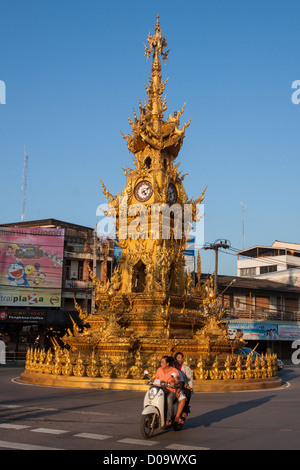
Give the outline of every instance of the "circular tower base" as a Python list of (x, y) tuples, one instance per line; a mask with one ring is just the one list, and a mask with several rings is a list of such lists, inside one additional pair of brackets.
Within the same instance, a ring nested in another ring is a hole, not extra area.
[[(125, 390), (147, 391), (149, 387), (145, 380), (137, 379), (105, 378), (100, 378), (80, 377), (60, 375), (46, 374), (28, 371), (24, 371), (20, 376), (20, 382), (29, 384), (71, 388), (98, 389)], [(269, 378), (232, 380), (194, 380), (194, 392), (223, 392), (253, 390), (259, 390), (277, 388), (282, 385), (282, 380), (278, 376)]]

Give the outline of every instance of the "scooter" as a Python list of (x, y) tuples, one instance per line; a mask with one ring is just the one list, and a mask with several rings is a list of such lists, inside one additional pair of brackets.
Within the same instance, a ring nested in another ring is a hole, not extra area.
[[(165, 421), (165, 396), (164, 389), (171, 384), (162, 382), (158, 379), (153, 380), (152, 382), (146, 370), (144, 373), (145, 378), (150, 379), (148, 383), (150, 387), (146, 393), (144, 399), (144, 406), (141, 419), (140, 428), (142, 435), (145, 439), (149, 439), (153, 434), (155, 430), (162, 429), (167, 429)], [(173, 430), (178, 431), (182, 429), (183, 425), (172, 419)], [(177, 401), (175, 401), (172, 412), (172, 416), (175, 417), (177, 409)], [(171, 375), (174, 379), (177, 375), (173, 373)], [(173, 383), (171, 387), (175, 387)]]

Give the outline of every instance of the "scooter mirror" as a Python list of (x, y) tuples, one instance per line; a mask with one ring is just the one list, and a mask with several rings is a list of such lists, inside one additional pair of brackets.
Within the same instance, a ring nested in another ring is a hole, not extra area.
[(144, 375), (149, 375), (148, 371), (146, 369), (144, 372)]

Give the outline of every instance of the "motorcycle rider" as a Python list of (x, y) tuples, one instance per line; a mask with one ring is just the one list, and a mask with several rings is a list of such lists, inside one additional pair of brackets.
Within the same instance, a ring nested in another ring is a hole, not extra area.
[[(173, 358), (169, 356), (163, 356), (161, 359), (161, 367), (156, 371), (155, 378), (170, 384), (170, 386), (165, 389), (167, 404), (166, 422), (166, 426), (170, 426), (172, 423), (172, 406), (176, 399), (178, 399), (178, 403), (177, 412), (175, 418), (175, 422), (177, 422), (182, 425), (184, 421), (180, 418), (183, 410), (185, 406), (186, 398), (183, 394), (180, 388), (175, 388), (171, 386), (180, 383), (180, 376), (179, 372), (176, 368), (172, 366)], [(177, 374), (175, 378), (171, 377), (173, 373)]]
[(184, 419), (186, 418), (189, 411), (189, 404), (193, 390), (193, 373), (191, 369), (188, 365), (184, 363), (184, 356), (182, 352), (177, 352), (175, 355), (175, 366), (181, 373), (183, 377), (184, 381), (184, 385), (183, 392), (186, 396), (186, 400), (184, 409), (182, 413), (182, 418)]

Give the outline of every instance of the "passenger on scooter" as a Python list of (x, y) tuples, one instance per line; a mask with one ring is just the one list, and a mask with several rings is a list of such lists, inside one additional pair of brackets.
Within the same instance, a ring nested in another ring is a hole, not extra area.
[(184, 384), (183, 393), (184, 393), (186, 397), (186, 401), (184, 409), (182, 414), (182, 418), (186, 418), (189, 411), (189, 404), (193, 390), (193, 373), (191, 369), (188, 365), (183, 362), (184, 360), (184, 356), (182, 352), (177, 352), (175, 355), (175, 367), (179, 370), (182, 375), (184, 380)]
[[(181, 418), (181, 414), (184, 408), (186, 399), (182, 392), (180, 388), (171, 387), (180, 382), (180, 378), (179, 371), (174, 367), (172, 365), (173, 358), (169, 356), (163, 356), (161, 360), (161, 367), (157, 371), (155, 375), (155, 379), (158, 379), (171, 385), (170, 387), (166, 387), (167, 401), (167, 410), (166, 425), (169, 426), (172, 424), (172, 406), (176, 399), (178, 399), (178, 405), (175, 419), (180, 425), (184, 422)], [(172, 373), (177, 375), (174, 379), (172, 376)]]

